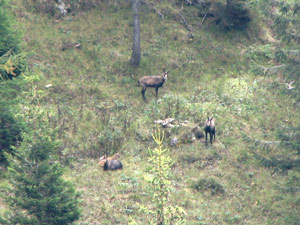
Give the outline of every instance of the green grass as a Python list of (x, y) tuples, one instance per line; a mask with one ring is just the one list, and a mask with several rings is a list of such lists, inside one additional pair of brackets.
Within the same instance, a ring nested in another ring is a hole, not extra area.
[[(267, 55), (270, 43), (257, 36), (265, 28), (258, 25), (260, 21), (254, 21), (247, 32), (223, 33), (212, 26), (206, 28), (198, 29), (201, 18), (195, 17), (196, 12), (188, 7), (184, 9), (188, 20), (194, 27), (194, 39), (190, 40), (183, 24), (175, 21), (168, 15), (162, 20), (147, 8), (143, 8), (141, 15), (141, 39), (142, 57), (140, 67), (134, 68), (128, 64), (131, 53), (131, 15), (129, 3), (125, 2), (119, 6), (103, 2), (98, 8), (56, 21), (43, 15), (28, 12), (21, 1), (15, 1), (19, 25), (24, 31), (25, 49), (34, 53), (29, 61), (31, 73), (39, 74), (40, 80), (32, 85), (39, 90), (43, 90), (43, 94), (36, 95), (42, 109), (49, 112), (49, 126), (58, 129), (62, 143), (62, 152), (66, 159), (70, 159), (72, 166), (65, 175), (65, 178), (72, 181), (78, 190), (82, 192), (82, 206), (83, 212), (78, 224), (127, 224), (131, 215), (139, 224), (150, 222), (138, 210), (137, 203), (147, 204), (150, 200), (147, 194), (147, 183), (144, 178), (147, 168), (148, 148), (155, 146), (151, 136), (155, 127), (154, 120), (173, 117), (182, 122), (187, 120), (194, 124), (202, 124), (208, 115), (213, 115), (216, 119), (216, 143), (212, 146), (206, 146), (203, 139), (169, 148), (174, 162), (172, 169), (172, 177), (174, 189), (171, 194), (173, 203), (185, 208), (187, 224), (299, 224), (299, 190), (289, 190), (289, 184), (299, 185), (299, 170), (281, 171), (265, 167), (259, 157), (270, 157), (282, 154), (282, 149), (276, 145), (264, 150), (245, 140), (245, 136), (252, 139), (272, 141), (276, 140), (276, 131), (283, 123), (287, 126), (299, 124), (299, 108), (294, 99), (283, 93), (277, 75), (269, 76), (256, 72), (256, 64), (270, 65), (271, 61)], [(150, 89), (146, 92), (149, 103), (143, 102), (137, 82), (140, 76), (161, 74), (164, 69), (172, 69), (164, 87), (159, 90), (159, 99), (156, 104), (154, 91)], [(120, 152), (124, 167), (123, 171), (105, 172), (97, 166), (97, 157), (104, 154), (106, 149)], [(212, 195), (210, 190), (205, 190), (198, 192), (191, 185), (201, 179), (212, 179), (224, 188), (224, 193)], [(164, 144), (168, 145), (171, 138), (180, 134), (180, 129), (166, 130), (167, 136)], [(63, 43), (81, 43), (81, 49), (71, 48), (61, 51)], [(161, 3), (160, 7), (171, 7), (170, 1)], [(50, 88), (44, 88), (49, 83), (54, 85)]]

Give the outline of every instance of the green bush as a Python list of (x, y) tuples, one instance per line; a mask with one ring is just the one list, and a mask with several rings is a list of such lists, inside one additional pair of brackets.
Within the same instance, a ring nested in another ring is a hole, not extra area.
[(163, 97), (161, 103), (161, 114), (163, 114), (165, 118), (170, 118), (168, 117), (177, 118), (184, 117), (183, 112), (186, 110), (184, 110), (187, 103), (187, 100), (183, 97), (181, 97), (177, 95), (172, 94), (168, 94), (164, 96)]
[(212, 178), (202, 178), (196, 182), (193, 185), (192, 183), (192, 188), (193, 188), (198, 191), (207, 191), (207, 190), (211, 191), (212, 196), (213, 195), (218, 194), (223, 194), (225, 191), (222, 185), (220, 184)]
[(101, 133), (98, 138), (100, 148), (103, 150), (103, 153), (110, 154), (116, 153), (121, 147), (124, 141), (124, 135), (121, 130), (116, 127), (106, 127)]

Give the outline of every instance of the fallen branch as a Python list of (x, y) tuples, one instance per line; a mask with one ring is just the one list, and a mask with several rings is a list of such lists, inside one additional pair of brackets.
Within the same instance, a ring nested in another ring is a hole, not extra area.
[(270, 67), (263, 67), (264, 69), (264, 73), (265, 75), (269, 74), (273, 75), (271, 74), (275, 74), (279, 70), (285, 67), (287, 65), (283, 64), (281, 65)]
[(190, 38), (193, 38), (194, 37), (191, 27), (187, 22), (185, 18), (182, 14), (183, 13), (179, 13), (180, 16), (184, 24), (190, 33)]
[(282, 143), (282, 141), (269, 141), (263, 140), (252, 138), (245, 134), (244, 133), (243, 138), (247, 143), (255, 144), (253, 145), (258, 146), (261, 148), (265, 150), (270, 148), (275, 145), (278, 145)]
[(280, 141), (266, 141), (257, 139), (253, 139), (254, 142), (257, 143), (265, 144), (270, 145), (275, 144), (279, 144), (282, 142)]
[(154, 10), (161, 18), (162, 19), (164, 19), (164, 15), (153, 5), (145, 0), (142, 0), (141, 2), (148, 6), (150, 8)]
[(201, 28), (205, 20), (208, 13), (207, 11), (206, 13), (202, 19), (202, 20), (199, 27)]

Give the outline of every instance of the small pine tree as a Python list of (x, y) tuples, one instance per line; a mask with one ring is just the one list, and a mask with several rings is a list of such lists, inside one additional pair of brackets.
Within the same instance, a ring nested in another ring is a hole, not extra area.
[(7, 203), (10, 208), (10, 212), (4, 218), (0, 219), (1, 223), (6, 224), (22, 224), (43, 225), (66, 224), (71, 224), (78, 219), (80, 214), (79, 207), (79, 195), (75, 190), (72, 184), (62, 179), (63, 171), (59, 164), (51, 160), (52, 156), (58, 145), (52, 140), (51, 135), (34, 133), (36, 134), (28, 134), (24, 135), (23, 141), (20, 147), (15, 150), (15, 156), (7, 155), (8, 160), (10, 164), (9, 171), (10, 187), (4, 197)]
[[(164, 133), (161, 134), (160, 129), (154, 133), (153, 138), (157, 145), (157, 146), (153, 151), (151, 149), (150, 152), (149, 162), (152, 164), (149, 171), (152, 176), (148, 181), (150, 186), (150, 193), (152, 197), (152, 203), (151, 207), (147, 207), (141, 204), (139, 209), (152, 217), (151, 224), (162, 225), (172, 225), (170, 224), (179, 225), (186, 224), (184, 218), (185, 211), (181, 207), (177, 206), (173, 206), (170, 200), (170, 195), (172, 187), (171, 182), (170, 175), (172, 163), (172, 159), (166, 154), (169, 149), (163, 149), (162, 145), (164, 137)], [(130, 225), (135, 225), (136, 223), (131, 217)]]

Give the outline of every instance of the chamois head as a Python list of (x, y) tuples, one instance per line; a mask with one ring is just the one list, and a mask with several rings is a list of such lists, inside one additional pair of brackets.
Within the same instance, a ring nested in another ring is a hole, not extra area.
[(214, 125), (213, 117), (208, 117), (208, 119), (206, 121), (205, 126), (207, 127), (212, 125), (213, 123)]
[(167, 71), (163, 73), (163, 79), (166, 80), (167, 80), (168, 75), (168, 71)]

